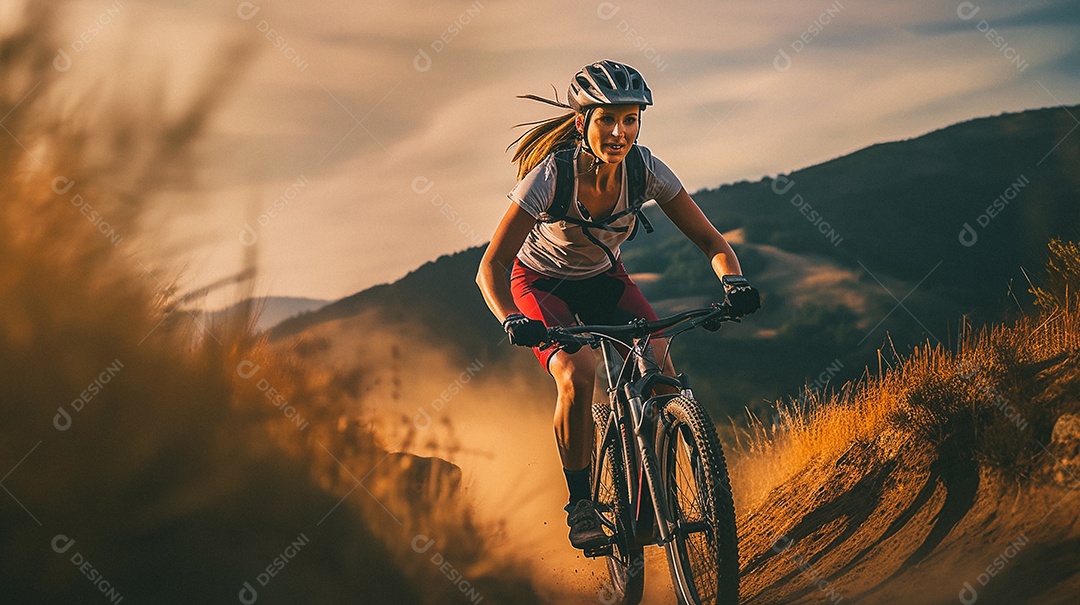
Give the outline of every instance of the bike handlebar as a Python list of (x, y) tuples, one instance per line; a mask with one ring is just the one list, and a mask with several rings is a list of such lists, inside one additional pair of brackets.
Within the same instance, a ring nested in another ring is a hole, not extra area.
[(655, 335), (667, 329), (688, 321), (698, 320), (693, 327), (715, 320), (721, 322), (738, 321), (738, 316), (733, 315), (728, 304), (714, 303), (708, 307), (693, 309), (653, 321), (638, 318), (626, 324), (618, 325), (593, 325), (559, 326), (548, 328), (547, 332), (549, 345), (554, 344), (574, 345), (591, 344), (598, 335), (619, 340), (643, 338), (648, 335)]

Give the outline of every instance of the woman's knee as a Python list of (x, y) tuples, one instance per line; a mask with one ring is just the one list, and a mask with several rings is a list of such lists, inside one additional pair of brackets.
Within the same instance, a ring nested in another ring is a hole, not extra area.
[(552, 359), (551, 370), (561, 394), (573, 394), (576, 399), (584, 395), (591, 397), (595, 379), (595, 361), (590, 350), (580, 350), (573, 354), (559, 353)]

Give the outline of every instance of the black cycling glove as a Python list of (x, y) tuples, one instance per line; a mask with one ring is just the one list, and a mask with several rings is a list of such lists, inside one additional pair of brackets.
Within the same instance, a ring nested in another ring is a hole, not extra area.
[(739, 317), (753, 313), (761, 307), (760, 295), (757, 289), (751, 286), (742, 275), (726, 275), (721, 279), (725, 289), (725, 301), (730, 308), (733, 315)]
[(526, 347), (537, 347), (547, 339), (547, 327), (540, 321), (531, 319), (520, 313), (512, 313), (502, 323), (511, 344)]

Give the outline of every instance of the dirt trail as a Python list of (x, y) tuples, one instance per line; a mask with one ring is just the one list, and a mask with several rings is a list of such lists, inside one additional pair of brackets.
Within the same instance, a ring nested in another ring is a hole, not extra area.
[(888, 462), (862, 473), (847, 470), (846, 478), (822, 469), (808, 470), (775, 495), (774, 501), (742, 519), (743, 601), (748, 604), (795, 603), (955, 603), (965, 591), (987, 603), (1074, 603), (1080, 583), (1080, 563), (1075, 554), (1080, 543), (1080, 525), (1077, 520), (1080, 496), (1071, 490), (1049, 486), (1021, 488), (1003, 483), (997, 475), (972, 468), (969, 474), (943, 474), (931, 461), (915, 469)]
[[(298, 348), (316, 352), (306, 355), (305, 363), (329, 369), (339, 376), (361, 376), (356, 410), (346, 411), (351, 420), (373, 425), (387, 451), (438, 457), (460, 468), (460, 494), (473, 506), (478, 524), (486, 529), (485, 542), (491, 560), (514, 559), (529, 566), (533, 583), (546, 602), (571, 605), (604, 603), (607, 574), (606, 561), (588, 559), (568, 544), (563, 506), (568, 498), (555, 445), (551, 420), (555, 391), (549, 379), (532, 364), (515, 370), (489, 368), (480, 360), (450, 360), (445, 353), (426, 346), (424, 336), (399, 326), (391, 327), (360, 316), (309, 330)], [(645, 603), (675, 604), (664, 551), (655, 547), (647, 558)]]
[[(808, 468), (778, 489), (766, 504), (740, 517), (743, 600), (746, 605), (838, 603), (957, 604), (964, 589), (981, 603), (1073, 603), (1080, 592), (1080, 493), (1049, 482), (1019, 487), (957, 455), (958, 444), (950, 440), (935, 448), (893, 436), (853, 447), (836, 461)], [(485, 434), (491, 452), (522, 452), (522, 456), (454, 456), (454, 461), (464, 469), (466, 490), (482, 518), (497, 523), (499, 540), (506, 553), (532, 562), (532, 576), (541, 594), (552, 603), (582, 604), (603, 602), (606, 568), (602, 561), (586, 559), (567, 545), (561, 510), (565, 495), (551, 439), (548, 413), (541, 404), (526, 413), (501, 409), (468, 410), (461, 401), (453, 422)], [(647, 557), (645, 604), (675, 603), (662, 549), (650, 548)]]
[[(1053, 458), (1040, 476), (1019, 483), (971, 460), (971, 426), (950, 426), (933, 436), (909, 430), (884, 430), (870, 441), (858, 441), (831, 459), (818, 458), (774, 489), (762, 502), (739, 510), (743, 603), (750, 605), (832, 603), (909, 604), (981, 603), (1073, 603), (1080, 590), (1080, 492), (1080, 469), (1054, 466)], [(473, 506), (495, 561), (505, 557), (525, 562), (539, 593), (546, 602), (565, 604), (605, 602), (605, 561), (586, 559), (568, 545), (562, 507), (566, 497), (551, 430), (552, 387), (540, 372), (488, 368), (480, 361), (449, 361), (445, 353), (415, 344), (424, 340), (399, 329), (374, 335), (364, 328), (366, 347), (356, 347), (352, 331), (363, 323), (354, 320), (319, 331), (327, 338), (322, 360), (341, 369), (361, 369), (364, 379), (358, 412), (377, 426), (388, 450), (442, 458), (461, 468), (461, 492)], [(647, 549), (645, 604), (674, 603), (667, 566), (661, 548)], [(738, 496), (742, 489), (737, 474), (732, 487)], [(1046, 440), (1051, 452), (1061, 447)]]
[(747, 604), (874, 603), (944, 604), (949, 603), (1075, 603), (1080, 586), (1080, 518), (1080, 480), (1066, 472), (1066, 485), (1037, 479), (1022, 486), (965, 458), (958, 440), (950, 437), (937, 447), (895, 434), (882, 436), (877, 442), (855, 444), (836, 461), (818, 461), (772, 492), (765, 503), (740, 519), (743, 602)]
[[(856, 442), (833, 460), (816, 460), (776, 489), (763, 503), (744, 512), (739, 520), (742, 561), (742, 603), (749, 605), (838, 603), (963, 604), (1075, 603), (1080, 587), (1080, 497), (1080, 434), (1062, 442), (1045, 436), (1047, 457), (1037, 475), (1020, 481), (971, 459), (974, 429), (960, 422), (931, 435), (909, 430), (886, 430), (869, 442)], [(518, 414), (514, 432), (520, 439), (529, 434), (537, 449), (529, 461), (509, 462), (529, 470), (521, 475), (508, 468), (510, 475), (536, 483), (534, 507), (525, 507), (507, 526), (506, 543), (520, 555), (536, 558), (534, 577), (552, 603), (603, 603), (604, 564), (583, 559), (567, 548), (561, 516), (551, 512), (565, 497), (552, 454), (546, 409), (527, 420)], [(662, 549), (649, 549), (645, 603), (675, 603)], [(476, 494), (483, 494), (486, 478), (507, 476), (477, 467)], [(1074, 360), (1061, 366), (1061, 375), (1074, 371), (1080, 363)]]

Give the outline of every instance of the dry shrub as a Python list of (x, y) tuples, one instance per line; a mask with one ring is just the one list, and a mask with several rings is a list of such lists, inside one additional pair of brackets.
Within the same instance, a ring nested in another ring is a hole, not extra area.
[(1056, 239), (1049, 243), (1049, 253), (1043, 285), (1039, 287), (1033, 287), (1031, 291), (1036, 297), (1035, 303), (1046, 310), (1062, 309), (1068, 307), (1068, 301), (1075, 297), (1077, 288), (1080, 283), (1080, 245), (1076, 242), (1064, 242)]

